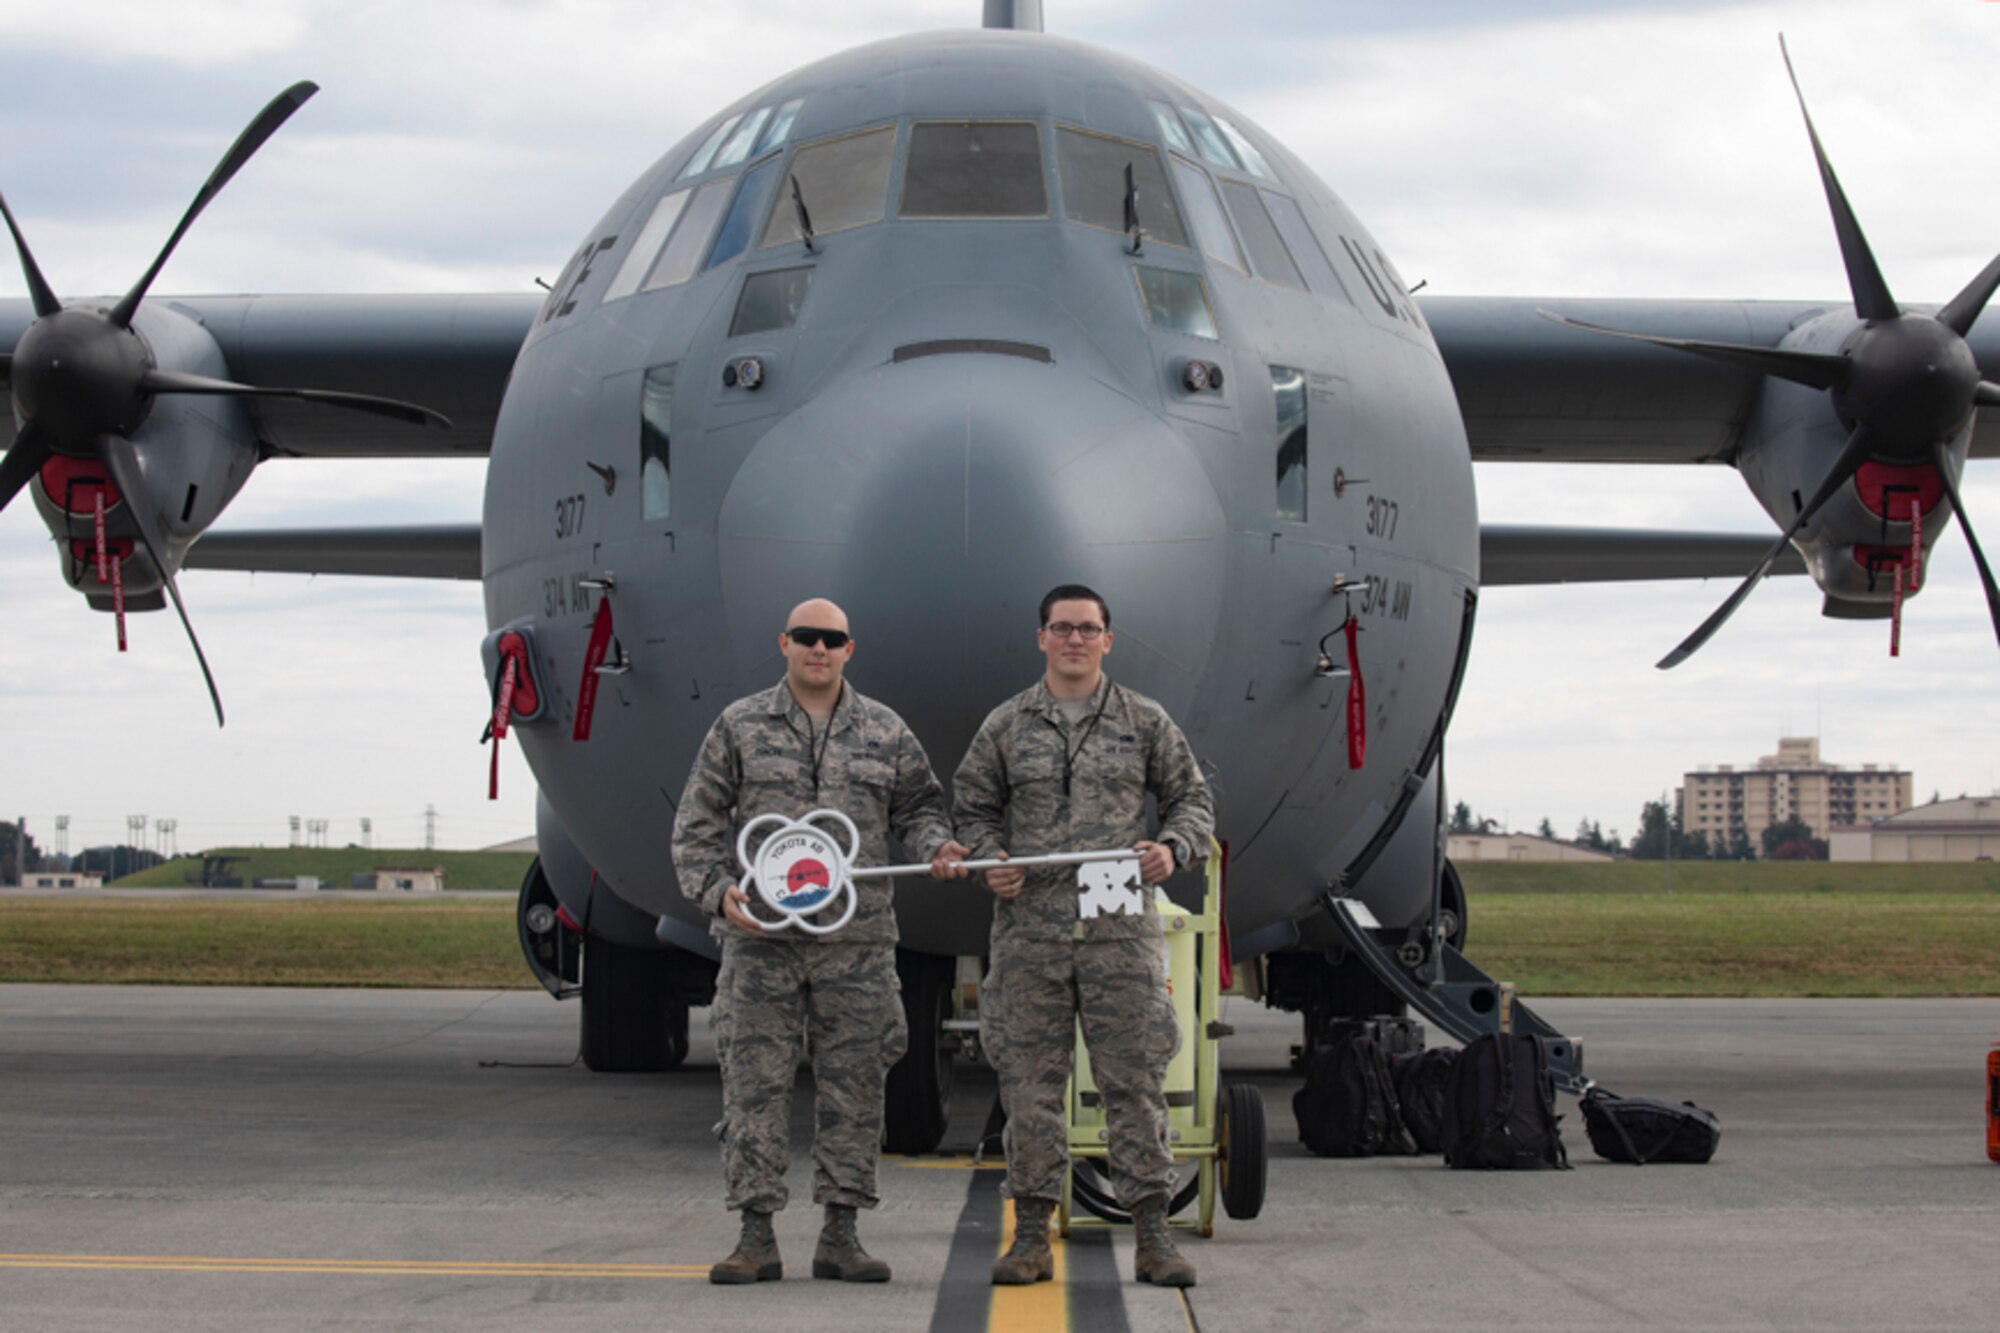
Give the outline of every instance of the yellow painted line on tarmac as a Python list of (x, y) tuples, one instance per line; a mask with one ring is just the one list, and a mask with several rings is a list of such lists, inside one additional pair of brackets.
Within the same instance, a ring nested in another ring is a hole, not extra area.
[[(1052, 1281), (1021, 1286), (994, 1286), (987, 1327), (990, 1333), (1068, 1333), (1067, 1255), (1065, 1243), (1054, 1226), (1051, 1217), (1050, 1236), (1054, 1274)], [(998, 1253), (1005, 1253), (1012, 1245), (1015, 1228), (1014, 1200), (1008, 1199), (1003, 1202), (1002, 1232)]]
[(131, 1255), (0, 1253), (0, 1269), (85, 1270), (89, 1271), (259, 1273), (295, 1275), (550, 1277), (588, 1277), (649, 1280), (706, 1278), (707, 1265), (478, 1261), (360, 1260), (211, 1256), (159, 1256)]
[(906, 1168), (967, 1171), (1003, 1171), (1007, 1170), (1004, 1158), (985, 1160), (975, 1165), (969, 1156), (920, 1158), (885, 1158), (898, 1166)]

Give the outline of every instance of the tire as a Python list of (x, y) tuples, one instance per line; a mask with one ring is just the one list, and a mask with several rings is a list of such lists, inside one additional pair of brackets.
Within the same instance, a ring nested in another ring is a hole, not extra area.
[(595, 935), (586, 937), (583, 956), (581, 1040), (583, 1062), (599, 1073), (657, 1073), (679, 1066), (688, 1051), (688, 1012), (685, 999), (674, 989), (676, 950), (634, 948)]
[(1443, 933), (1446, 941), (1455, 951), (1464, 952), (1468, 931), (1468, 918), (1466, 892), (1454, 865), (1447, 859), (1444, 868), (1441, 888), (1440, 907), (1444, 928)]
[(1268, 1173), (1267, 1128), (1264, 1104), (1258, 1088), (1238, 1083), (1224, 1083), (1218, 1098), (1218, 1144), (1222, 1151), (1217, 1166), (1218, 1188), (1227, 1217), (1242, 1220), (1258, 1217), (1265, 1199)]
[(913, 1155), (935, 1151), (946, 1133), (955, 1076), (952, 1047), (947, 1042), (943, 1024), (952, 1014), (952, 988), (956, 967), (955, 959), (924, 954), (898, 947), (896, 961), (908, 1031), (908, 1050), (887, 1075), (885, 1093), (884, 1148), (894, 1154)]

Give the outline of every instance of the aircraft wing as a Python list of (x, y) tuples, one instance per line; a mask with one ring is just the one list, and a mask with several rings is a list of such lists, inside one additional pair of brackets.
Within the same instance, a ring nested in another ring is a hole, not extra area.
[[(428, 295), (156, 297), (150, 299), (199, 324), (214, 340), (234, 380), (258, 386), (301, 387), (371, 395), (421, 404), (450, 417), (452, 428), (420, 427), (290, 399), (247, 399), (263, 456), (388, 457), (483, 456), (488, 452), (500, 401), (518, 351), (543, 298), (530, 295)], [(0, 300), (0, 353), (10, 353), (34, 318), (28, 300)], [(0, 447), (12, 447), (15, 428), (11, 413), (0, 414)]]
[(481, 577), (481, 543), (478, 523), (393, 527), (368, 527), (282, 530), (209, 531), (188, 552), (185, 568), (264, 572), (474, 580)]
[[(1485, 524), (1481, 527), (1481, 584), (1486, 587), (1718, 577), (1735, 580), (1764, 556), (1774, 540), (1769, 534)], [(1775, 574), (1805, 574), (1807, 568), (1797, 549), (1788, 545), (1771, 572)]]
[[(1439, 296), (1420, 301), (1455, 386), (1475, 461), (1607, 463), (1731, 463), (1764, 378), (1753, 371), (1648, 345), (1567, 328), (1540, 316), (1544, 309), (1582, 322), (1692, 340), (1774, 347), (1795, 324), (1847, 302), (1579, 300)], [(2000, 316), (1975, 323), (1967, 338), (1985, 377), (2000, 381)], [(1980, 408), (1972, 446), (1974, 458), (2000, 457), (2000, 408)]]
[[(1764, 554), (1772, 539), (1762, 534), (1488, 524), (1481, 527), (1482, 585), (1500, 586), (1738, 576)], [(480, 530), (476, 523), (419, 526), (211, 531), (196, 541), (185, 562), (190, 569), (474, 580), (481, 574)], [(1773, 573), (1802, 574), (1806, 567), (1796, 551), (1788, 548)]]

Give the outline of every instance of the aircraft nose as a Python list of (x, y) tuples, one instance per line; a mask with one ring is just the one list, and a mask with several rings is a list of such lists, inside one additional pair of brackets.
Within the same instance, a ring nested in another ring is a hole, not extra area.
[(1114, 675), (1176, 710), (1189, 699), (1218, 631), (1226, 543), (1224, 511), (1189, 440), (1157, 413), (1095, 378), (1021, 356), (968, 352), (889, 362), (822, 389), (757, 442), (731, 484), (718, 515), (720, 576), (737, 661), (747, 667), (766, 659), (788, 608), (807, 597), (828, 596), (848, 611), (858, 647), (850, 673), (857, 687), (903, 712), (943, 764), (995, 703), (1033, 680), (1045, 666), (1034, 641), (1040, 598), (1058, 583), (1083, 583), (1101, 592), (1113, 608), (1117, 648)]

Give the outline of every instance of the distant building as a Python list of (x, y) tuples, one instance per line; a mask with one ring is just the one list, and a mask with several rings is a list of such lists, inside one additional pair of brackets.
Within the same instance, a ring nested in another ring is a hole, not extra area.
[(34, 889), (97, 889), (103, 886), (103, 876), (92, 872), (58, 871), (28, 872), (23, 879), (23, 887)]
[(1991, 860), (2000, 859), (2000, 794), (1934, 802), (1868, 823), (1835, 827), (1829, 839), (1830, 860), (1892, 863)]
[(1491, 861), (1553, 862), (1608, 862), (1615, 859), (1612, 855), (1566, 842), (1528, 834), (1467, 833), (1448, 835), (1447, 856), (1455, 862)]
[(535, 854), (539, 851), (537, 834), (478, 849), (485, 852), (502, 853), (524, 853)]
[(374, 890), (385, 892), (438, 892), (444, 888), (445, 870), (440, 867), (415, 868), (405, 867), (378, 867), (373, 870)]
[(1739, 769), (1723, 764), (1685, 774), (1679, 796), (1682, 826), (1687, 833), (1705, 833), (1711, 846), (1727, 847), (1739, 832), (1760, 855), (1763, 830), (1794, 817), (1804, 822), (1817, 838), (1828, 839), (1835, 828), (1866, 823), (1908, 809), (1912, 798), (1912, 773), (1867, 763), (1854, 770), (1822, 762), (1816, 737), (1780, 738), (1777, 754), (1761, 757), (1754, 768)]

